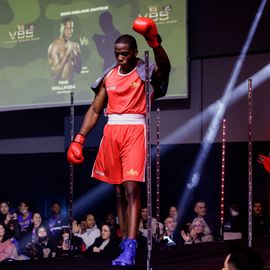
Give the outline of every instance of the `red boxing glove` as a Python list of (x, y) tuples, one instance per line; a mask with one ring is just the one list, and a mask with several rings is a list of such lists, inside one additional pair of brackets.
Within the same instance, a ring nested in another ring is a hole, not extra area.
[(85, 136), (84, 136), (81, 134), (77, 134), (75, 138), (71, 143), (68, 150), (67, 155), (67, 159), (69, 163), (74, 164), (79, 164), (83, 163), (84, 159), (83, 154), (83, 145), (85, 141)]
[(155, 48), (159, 47), (161, 43), (161, 39), (158, 33), (157, 28), (155, 23), (152, 19), (145, 17), (137, 17), (134, 21), (132, 26), (133, 30), (144, 36), (147, 42), (150, 47)]
[(263, 155), (259, 155), (257, 159), (258, 162), (262, 164), (263, 164), (265, 170), (270, 173), (270, 157), (268, 157)]

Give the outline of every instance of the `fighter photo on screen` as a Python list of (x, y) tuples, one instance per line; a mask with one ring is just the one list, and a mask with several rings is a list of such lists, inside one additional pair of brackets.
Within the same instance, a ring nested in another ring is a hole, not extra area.
[(67, 17), (62, 20), (60, 27), (60, 36), (55, 40), (51, 43), (48, 49), (48, 59), (51, 73), (53, 77), (56, 82), (60, 81), (64, 81), (69, 83), (73, 83), (74, 77), (74, 73), (80, 73), (81, 69), (81, 54), (79, 44), (71, 40), (74, 29), (74, 23), (71, 18)]

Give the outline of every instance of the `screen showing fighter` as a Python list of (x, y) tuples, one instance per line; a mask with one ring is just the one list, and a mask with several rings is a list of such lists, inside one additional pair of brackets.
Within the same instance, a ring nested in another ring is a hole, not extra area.
[(74, 22), (69, 18), (64, 18), (61, 23), (60, 30), (60, 36), (50, 44), (48, 51), (48, 59), (51, 73), (55, 81), (68, 81), (68, 83), (73, 83), (74, 79), (74, 73), (80, 73), (81, 69), (81, 62), (80, 49), (79, 44), (71, 40), (74, 29)]

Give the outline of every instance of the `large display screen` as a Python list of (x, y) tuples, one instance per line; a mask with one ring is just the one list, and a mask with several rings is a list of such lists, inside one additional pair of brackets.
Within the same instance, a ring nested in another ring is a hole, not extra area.
[(132, 34), (138, 42), (139, 56), (144, 59), (144, 51), (150, 51), (150, 62), (154, 62), (152, 50), (148, 46), (143, 37), (132, 30), (132, 21), (139, 16), (150, 17), (156, 22), (164, 47), (168, 53), (172, 66), (169, 88), (166, 98), (187, 98), (187, 59), (186, 24), (186, 0), (22, 0), (0, 0), (0, 111), (30, 108), (61, 106), (67, 106), (70, 102), (70, 91), (74, 92), (74, 104), (90, 104), (94, 97), (94, 93), (89, 87), (99, 77), (104, 69), (114, 62), (114, 42), (120, 34)]

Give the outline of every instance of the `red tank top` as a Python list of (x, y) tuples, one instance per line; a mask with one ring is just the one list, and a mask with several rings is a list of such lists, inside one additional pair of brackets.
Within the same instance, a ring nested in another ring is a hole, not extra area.
[(119, 70), (120, 66), (117, 66), (109, 73), (106, 79), (105, 83), (105, 87), (108, 95), (107, 114), (146, 114), (146, 100), (144, 83), (138, 75), (136, 68), (128, 74), (120, 74)]

